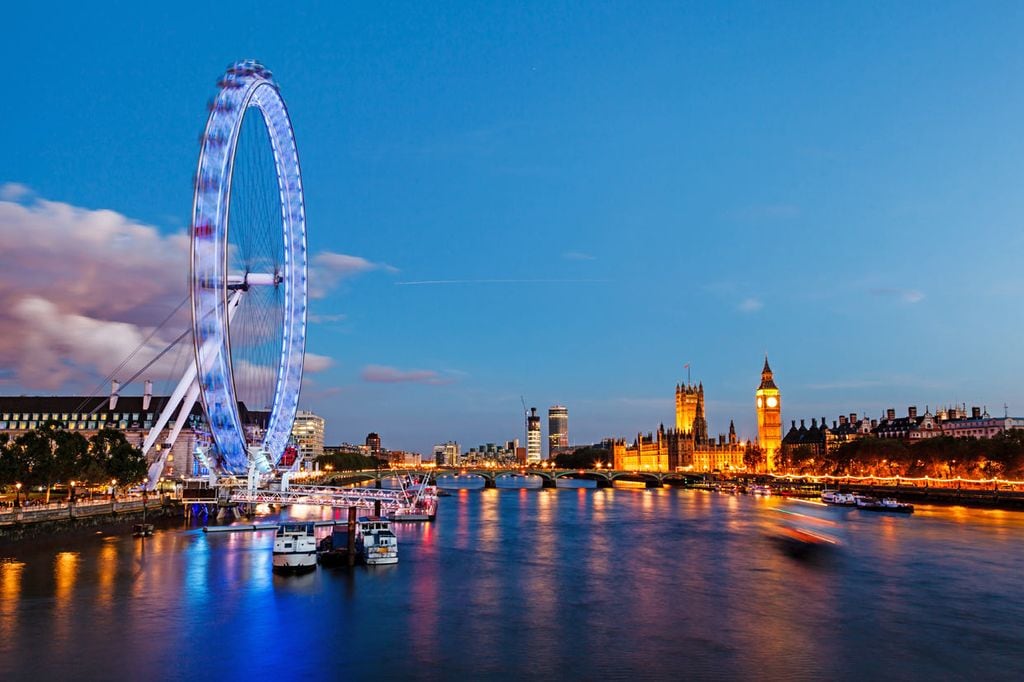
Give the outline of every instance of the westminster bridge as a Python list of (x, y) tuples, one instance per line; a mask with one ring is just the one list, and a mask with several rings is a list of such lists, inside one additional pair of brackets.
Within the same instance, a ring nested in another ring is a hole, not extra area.
[(617, 481), (625, 481), (643, 483), (650, 487), (661, 487), (666, 485), (685, 486), (698, 485), (708, 479), (706, 474), (687, 472), (663, 472), (603, 469), (560, 469), (541, 467), (444, 467), (366, 470), (336, 473), (327, 477), (336, 483), (346, 484), (375, 481), (379, 487), (384, 479), (407, 476), (426, 476), (430, 482), (435, 483), (439, 477), (477, 477), (483, 480), (486, 488), (496, 487), (499, 478), (511, 479), (533, 476), (541, 479), (543, 487), (555, 487), (559, 479), (594, 480), (598, 487), (610, 487)]

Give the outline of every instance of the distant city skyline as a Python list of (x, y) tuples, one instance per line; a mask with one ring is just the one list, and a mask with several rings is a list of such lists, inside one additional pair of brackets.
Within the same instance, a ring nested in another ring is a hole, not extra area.
[[(302, 408), (326, 418), (326, 443), (360, 442), (373, 430), (392, 448), (429, 453), (435, 443), (525, 440), (521, 404), (569, 407), (575, 444), (645, 433), (673, 420), (673, 387), (688, 375), (703, 382), (712, 434), (734, 420), (741, 440), (758, 435), (752, 395), (766, 351), (784, 397), (781, 421), (939, 404), (987, 405), (991, 413), (1024, 414), (1024, 360), (1013, 344), (1024, 332), (1020, 312), (1024, 160), (1024, 91), (1018, 87), (1024, 14), (1016, 4), (849, 5), (611, 6), (332, 6), (253, 13), (229, 3), (169, 13), (159, 6), (124, 11), (68, 6), (54, 23), (47, 8), (22, 4), (7, 9), (8, 38), (0, 46), (7, 92), (0, 113), (10, 134), (0, 160), (0, 393), (73, 396), (107, 389), (98, 382), (185, 298), (192, 181), (207, 102), (228, 62), (259, 57), (281, 83), (295, 127), (306, 195), (312, 294)], [(171, 353), (154, 377), (162, 394), (184, 355)]]

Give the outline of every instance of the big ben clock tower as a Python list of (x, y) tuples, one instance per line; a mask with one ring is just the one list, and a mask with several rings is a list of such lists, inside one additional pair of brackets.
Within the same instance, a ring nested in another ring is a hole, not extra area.
[(758, 444), (761, 450), (765, 454), (766, 470), (771, 473), (774, 469), (775, 457), (781, 446), (782, 436), (781, 405), (780, 392), (773, 379), (773, 374), (766, 355), (761, 377), (761, 383), (755, 394), (758, 425)]

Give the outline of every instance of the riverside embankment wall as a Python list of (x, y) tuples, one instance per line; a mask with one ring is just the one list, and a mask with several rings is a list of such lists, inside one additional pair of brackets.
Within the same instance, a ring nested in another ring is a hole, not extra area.
[(175, 500), (157, 498), (144, 501), (140, 499), (89, 505), (67, 505), (57, 508), (39, 509), (25, 508), (0, 514), (0, 544), (41, 537), (47, 537), (67, 533), (103, 531), (113, 532), (129, 529), (134, 524), (143, 521), (151, 522), (161, 519), (182, 518), (182, 504)]

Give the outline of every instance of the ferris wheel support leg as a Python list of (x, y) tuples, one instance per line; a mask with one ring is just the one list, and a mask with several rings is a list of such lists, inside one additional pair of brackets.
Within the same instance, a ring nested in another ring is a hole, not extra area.
[(195, 364), (191, 364), (176, 387), (153, 427), (148, 434), (142, 446), (142, 453), (145, 457), (154, 444), (175, 410), (181, 402), (187, 391), (193, 386), (198, 390), (197, 373)]
[[(147, 435), (142, 447), (142, 455), (146, 457), (176, 409), (181, 404), (179, 418), (171, 435), (166, 443), (168, 452), (171, 449), (198, 397), (200, 388), (198, 380), (196, 363), (190, 363), (153, 427)], [(149, 489), (155, 488), (167, 453), (163, 453), (151, 468), (147, 485)], [(228, 300), (228, 319), (231, 320), (241, 301), (241, 291), (235, 291)], [(159, 468), (155, 470), (155, 477), (153, 468), (159, 463)], [(183, 399), (187, 405), (182, 403)]]
[(191, 412), (199, 396), (199, 386), (198, 381), (193, 381), (190, 385), (178, 412), (179, 416), (169, 436), (165, 442), (165, 446), (161, 451), (160, 455), (149, 468), (147, 489), (154, 490), (161, 476), (168, 456), (171, 452), (175, 443)]

